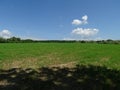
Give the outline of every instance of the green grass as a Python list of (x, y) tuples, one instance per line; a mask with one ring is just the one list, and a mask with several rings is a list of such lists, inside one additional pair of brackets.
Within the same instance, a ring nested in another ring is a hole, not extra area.
[(71, 43), (1, 43), (0, 46), (0, 68), (12, 68), (16, 67), (28, 68), (36, 68), (44, 66), (58, 65), (62, 64), (66, 64), (72, 62), (78, 64), (90, 64), (100, 66), (106, 66), (109, 68), (113, 68), (120, 69), (120, 45), (110, 44), (91, 44)]
[[(92, 44), (88, 43), (84, 44), (78, 43), (5, 43), (1, 43), (0, 46), (0, 90), (48, 90), (46, 89), (53, 90), (105, 90), (120, 90), (120, 59), (119, 54), (120, 56), (120, 45), (110, 44)], [(80, 65), (75, 65), (78, 64)]]

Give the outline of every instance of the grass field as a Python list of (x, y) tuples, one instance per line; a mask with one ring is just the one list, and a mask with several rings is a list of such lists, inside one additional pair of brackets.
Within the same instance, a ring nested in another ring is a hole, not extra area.
[(1, 61), (0, 67), (3, 68), (24, 68), (36, 68), (40, 67), (45, 66), (57, 65), (70, 63), (71, 64), (89, 64), (101, 66), (106, 66), (110, 68), (115, 68), (120, 69), (120, 45), (110, 44), (90, 44), (72, 43), (6, 43), (4, 44), (0, 44), (0, 63)]
[(120, 45), (110, 44), (92, 44), (71, 43), (3, 43), (5, 44), (0, 44), (0, 90), (120, 90)]

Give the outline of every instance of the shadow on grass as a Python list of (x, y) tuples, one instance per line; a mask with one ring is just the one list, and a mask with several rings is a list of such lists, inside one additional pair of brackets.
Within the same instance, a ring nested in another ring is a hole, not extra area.
[(80, 65), (75, 66), (77, 67), (72, 68), (62, 67), (64, 68), (57, 67), (53, 67), (47, 68), (49, 67), (45, 67), (38, 69), (34, 70), (30, 68), (28, 69), (14, 68), (7, 70), (0, 70), (0, 90), (120, 90), (120, 71), (109, 69), (105, 68), (107, 67), (94, 66), (90, 65), (88, 66)]

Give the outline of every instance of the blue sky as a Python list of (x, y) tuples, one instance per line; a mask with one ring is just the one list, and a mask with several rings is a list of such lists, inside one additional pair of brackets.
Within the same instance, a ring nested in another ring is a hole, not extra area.
[[(7, 38), (11, 36), (15, 36), (23, 38), (40, 39), (54, 40), (73, 39), (120, 39), (120, 18), (119, 20), (120, 12), (120, 0), (0, 0), (0, 36)], [(84, 18), (86, 15), (86, 23), (84, 23), (85, 19)]]

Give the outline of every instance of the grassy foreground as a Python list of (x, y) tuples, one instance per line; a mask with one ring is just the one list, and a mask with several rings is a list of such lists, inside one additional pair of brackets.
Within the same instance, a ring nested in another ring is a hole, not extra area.
[(120, 69), (120, 45), (110, 44), (89, 44), (71, 43), (6, 43), (4, 44), (0, 44), (0, 68), (6, 69), (13, 68), (37, 68), (45, 66), (51, 66), (70, 63), (70, 65), (74, 64), (89, 64), (101, 66), (106, 66), (110, 68), (115, 68)]
[(110, 44), (94, 44), (66, 43), (3, 43), (5, 44), (0, 44), (0, 90), (120, 90), (120, 56), (119, 58), (120, 52), (120, 45)]

